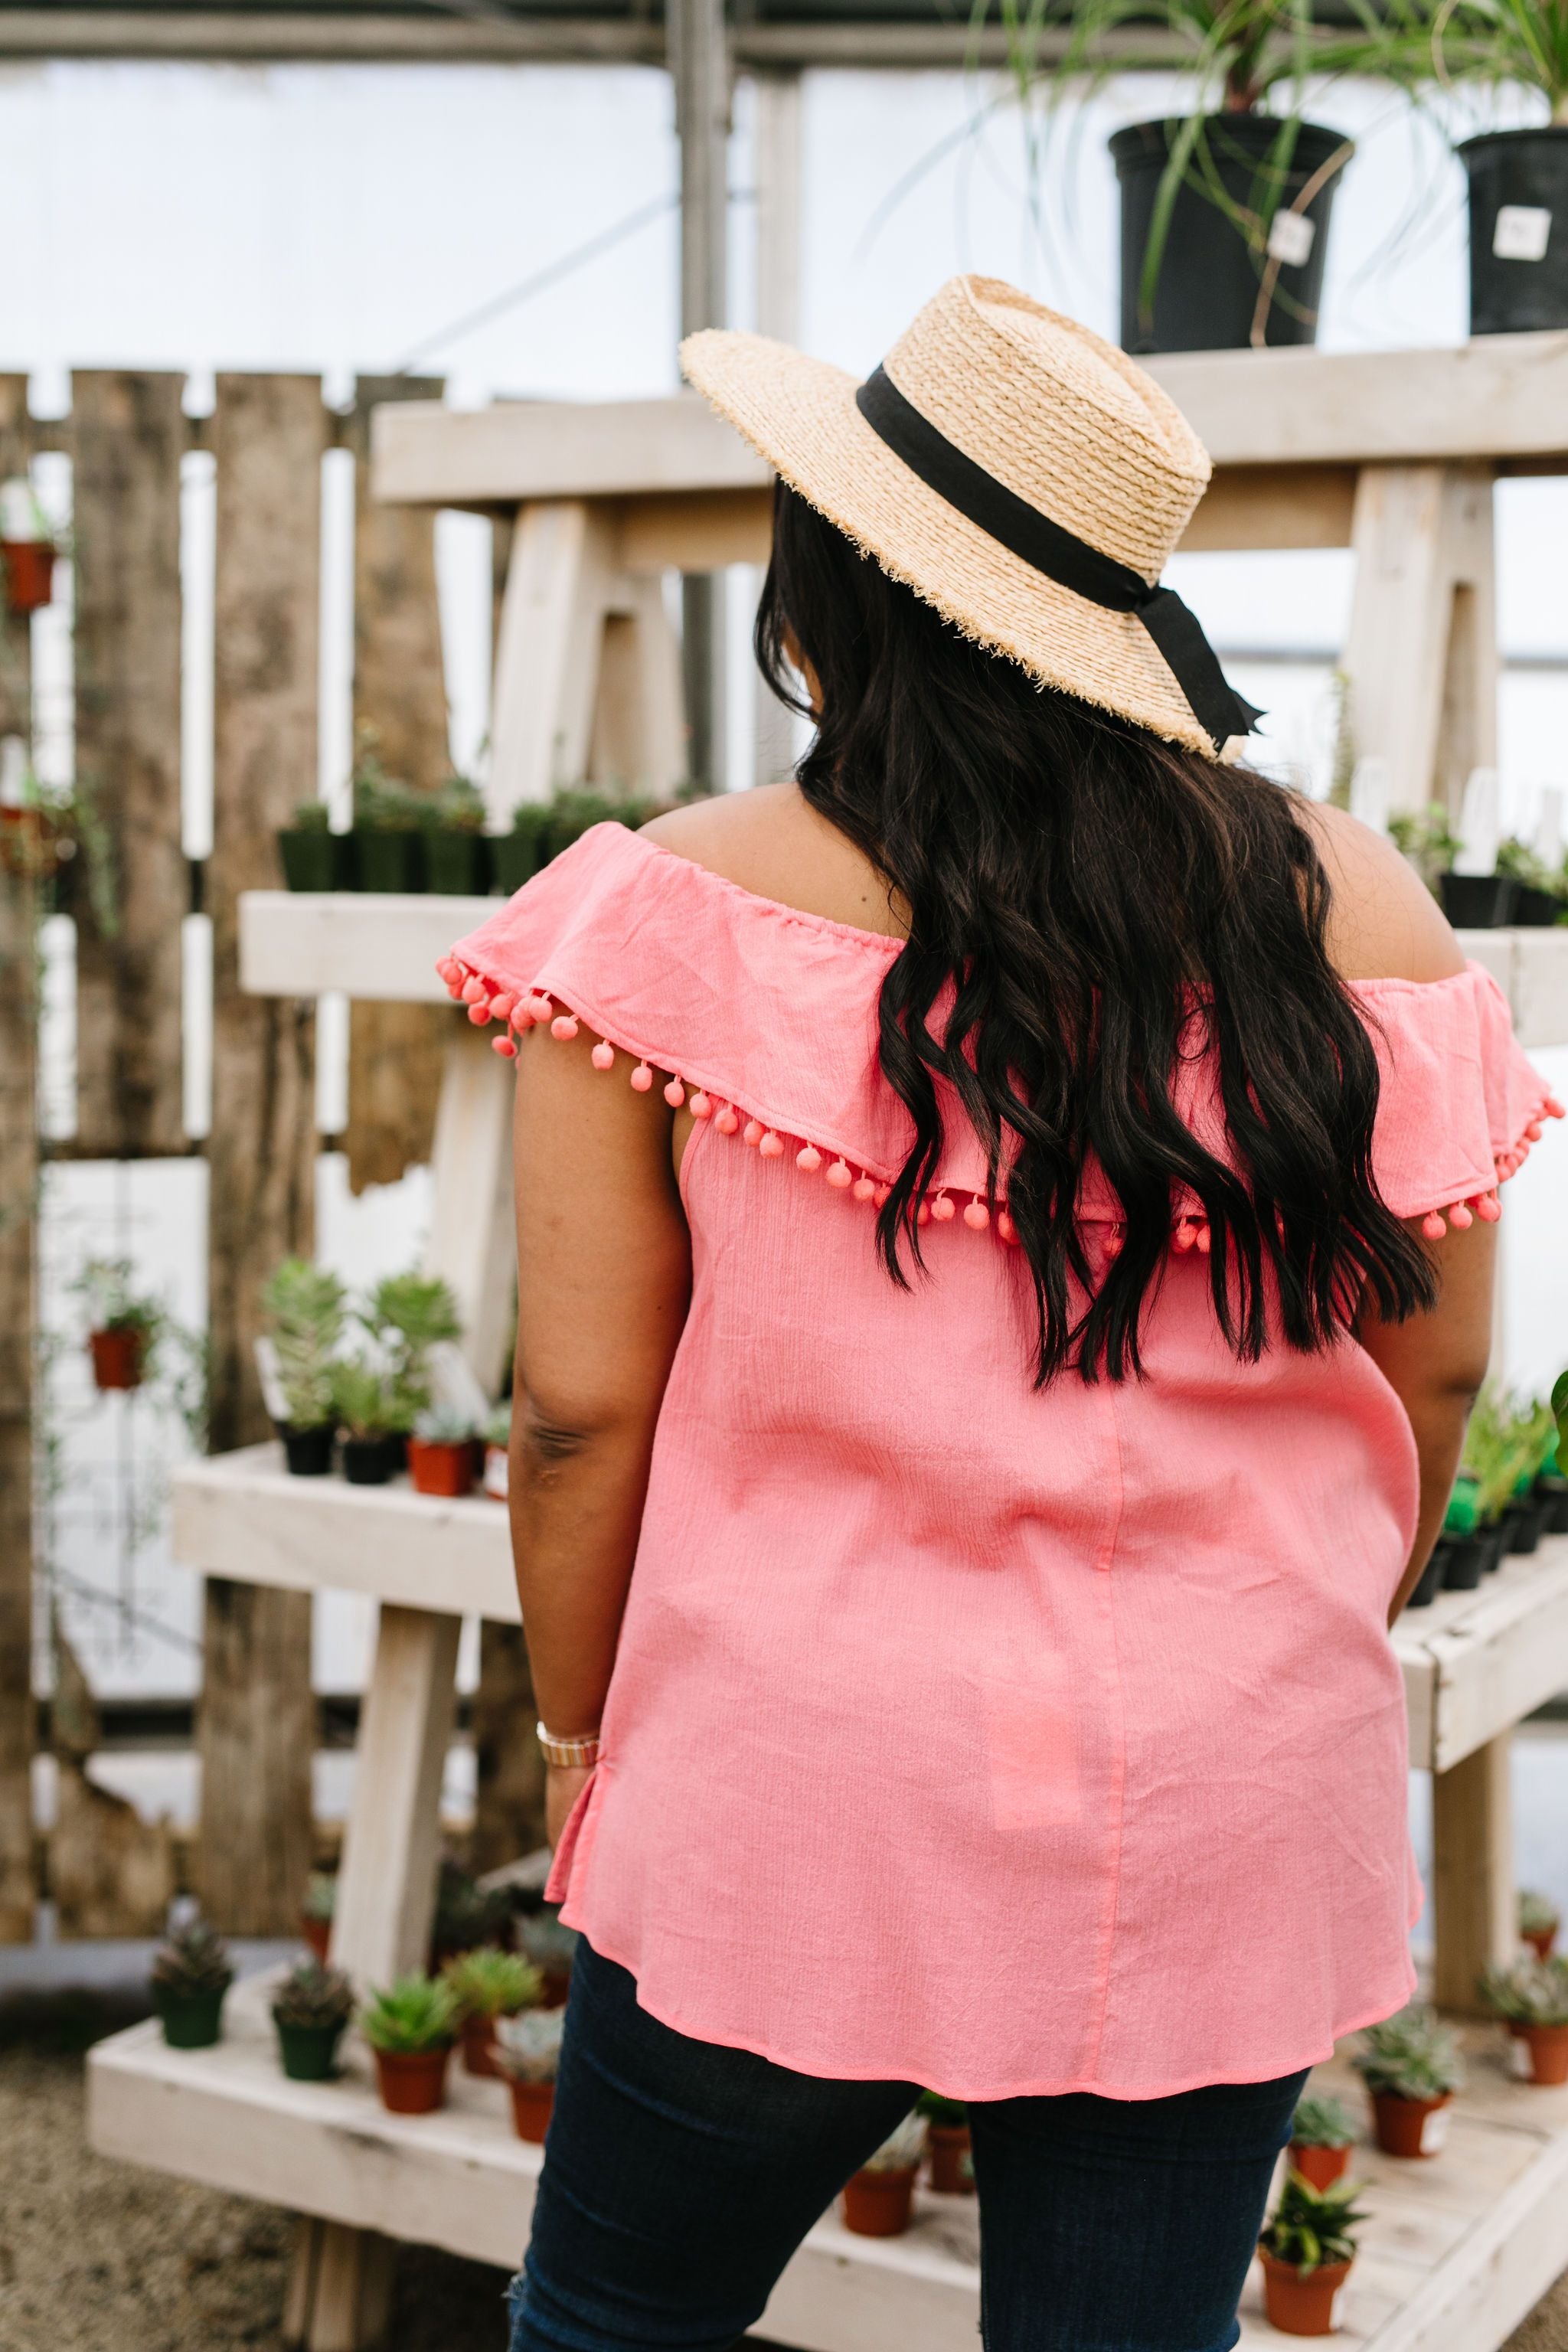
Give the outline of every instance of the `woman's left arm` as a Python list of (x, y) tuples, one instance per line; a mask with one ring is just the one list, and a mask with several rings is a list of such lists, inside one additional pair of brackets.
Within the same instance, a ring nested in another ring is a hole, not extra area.
[[(672, 1166), (672, 1115), (657, 1087), (641, 1095), (629, 1087), (630, 1058), (620, 1054), (609, 1074), (592, 1067), (590, 1034), (561, 1042), (536, 1029), (520, 1041), (514, 1138), (519, 1307), (509, 1487), (514, 1565), (540, 1718), (557, 1738), (585, 1736), (598, 1731), (637, 1542), (655, 1428), (690, 1295), (690, 1242)], [(546, 1814), (552, 1844), (586, 1776), (582, 1770), (550, 1769)]]

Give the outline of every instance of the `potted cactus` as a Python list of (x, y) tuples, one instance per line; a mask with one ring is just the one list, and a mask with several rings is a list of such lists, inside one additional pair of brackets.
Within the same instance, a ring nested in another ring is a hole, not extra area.
[(151, 1371), (157, 1344), (167, 1325), (164, 1311), (154, 1299), (136, 1293), (132, 1286), (132, 1269), (129, 1260), (92, 1258), (86, 1262), (70, 1287), (85, 1304), (89, 1323), (88, 1341), (94, 1382), (100, 1391), (130, 1391), (141, 1386)]
[(473, 2075), (494, 2076), (498, 2072), (495, 2055), (497, 2020), (516, 2015), (538, 2004), (542, 1990), (542, 1973), (525, 1958), (494, 1947), (479, 1947), (449, 1959), (442, 1973), (459, 2010), (463, 2065)]
[(474, 1479), (474, 1432), (468, 1416), (447, 1408), (428, 1408), (416, 1417), (407, 1445), (408, 1465), (414, 1488), (424, 1495), (456, 1498), (468, 1494)]
[(432, 2113), (443, 2105), (447, 2064), (458, 2032), (458, 2007), (448, 1986), (441, 1980), (415, 1971), (398, 1978), (387, 1988), (374, 1990), (361, 2015), (361, 2031), (374, 2053), (381, 2099), (389, 2112), (406, 2115)]
[(485, 833), (486, 810), (483, 797), (475, 782), (453, 773), (422, 808), (426, 889), (433, 893), (468, 897), (485, 895), (490, 883), (490, 845)]
[(317, 799), (297, 803), (290, 825), (279, 831), (276, 838), (286, 886), (290, 892), (326, 892), (353, 887), (352, 837), (331, 832), (328, 804)]
[(402, 1465), (406, 1439), (398, 1427), (398, 1407), (390, 1377), (362, 1360), (341, 1360), (332, 1367), (331, 1389), (334, 1419), (343, 1427), (342, 1470), (347, 1482), (371, 1486), (388, 1483)]
[(1535, 1890), (1521, 1889), (1518, 1897), (1518, 1931), (1521, 1941), (1531, 1946), (1537, 1958), (1544, 1962), (1552, 1957), (1560, 1924), (1560, 1914), (1556, 1906), (1548, 1896)]
[(1447, 2111), (1464, 2077), (1457, 2041), (1428, 2007), (1413, 2003), (1393, 2018), (1368, 2030), (1352, 2063), (1364, 2079), (1373, 2109), (1377, 2144), (1384, 2153), (1402, 2158), (1433, 2158), (1446, 2144), (1448, 2119)]
[(431, 1938), (432, 1969), (443, 1967), (450, 1958), (483, 1947), (501, 1945), (506, 1939), (511, 1915), (511, 1900), (505, 1889), (481, 1889), (473, 1876), (450, 1857), (443, 1857), (438, 1871), (437, 1899)]
[(330, 2079), (337, 2073), (337, 2048), (355, 2006), (352, 1983), (344, 1974), (312, 1958), (297, 1965), (282, 1981), (272, 2007), (283, 2074), (292, 2079), (319, 2082)]
[(544, 2141), (552, 2109), (565, 2016), (564, 2010), (532, 2007), (496, 2019), (494, 2053), (497, 2068), (509, 2084), (515, 2130), (519, 2138), (537, 2144)]
[(1512, 2071), (1524, 2080), (1547, 2086), (1568, 2084), (1568, 1958), (1541, 1959), (1531, 1957), (1488, 1972), (1481, 1978), (1479, 1990), (1488, 2005), (1506, 2022), (1511, 2038)]
[(1288, 2159), (1292, 2169), (1321, 2193), (1346, 2174), (1357, 2132), (1352, 2116), (1338, 2098), (1308, 2096), (1298, 2102), (1292, 2123)]
[(424, 821), (431, 798), (389, 774), (380, 758), (378, 731), (370, 723), (362, 721), (356, 730), (355, 759), (351, 779), (353, 822), (350, 838), (355, 887), (364, 892), (405, 894), (425, 887)]
[(548, 2009), (563, 2006), (569, 1992), (571, 1972), (578, 1939), (577, 1932), (561, 1923), (557, 1906), (545, 1906), (520, 1916), (517, 1933), (525, 1954), (541, 1971), (544, 1981), (541, 2005)]
[(338, 1417), (334, 1399), (335, 1351), (341, 1341), (345, 1316), (345, 1291), (335, 1276), (305, 1259), (294, 1256), (281, 1262), (261, 1290), (260, 1306), (274, 1350), (289, 1419), (280, 1426), (287, 1469), (293, 1475), (324, 1475), (330, 1471)]
[(1298, 2336), (1324, 2336), (1339, 2331), (1344, 2287), (1356, 2251), (1355, 2226), (1366, 2217), (1352, 2204), (1357, 2184), (1342, 2179), (1320, 2191), (1298, 2173), (1288, 2174), (1259, 2242), (1268, 2322), (1279, 2331)]
[(927, 2120), (917, 2111), (908, 2114), (847, 2183), (843, 2192), (844, 2226), (854, 2234), (879, 2237), (900, 2235), (910, 2226), (914, 2186), (926, 2148)]
[(193, 2049), (211, 2046), (220, 2040), (222, 2006), (235, 1972), (225, 1944), (211, 1928), (195, 1919), (174, 1933), (155, 1956), (151, 1969), (151, 1997), (169, 2047)]
[(324, 1964), (328, 1958), (332, 1924), (335, 1915), (337, 1879), (333, 1873), (312, 1873), (308, 1881), (300, 1914), (300, 1923), (303, 1938), (317, 1960)]
[(964, 2195), (973, 2193), (974, 2186), (970, 2129), (965, 2105), (923, 2090), (916, 2104), (915, 2113), (926, 2121), (931, 2189), (939, 2193)]

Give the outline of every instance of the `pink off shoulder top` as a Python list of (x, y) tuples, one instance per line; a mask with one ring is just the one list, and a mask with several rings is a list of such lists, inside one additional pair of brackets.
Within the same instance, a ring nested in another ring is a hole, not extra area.
[[(605, 1084), (657, 1085), (697, 1118), (680, 1178), (694, 1256), (692, 1302), (665, 1395), (598, 1766), (561, 1843), (551, 1888), (567, 1920), (636, 1976), (641, 2004), (675, 2029), (823, 2076), (905, 2079), (963, 2099), (1085, 2090), (1131, 2099), (1280, 2074), (1324, 2058), (1338, 2035), (1396, 2010), (1413, 1987), (1406, 1934), (1420, 1900), (1405, 1829), (1406, 1712), (1384, 1620), (1412, 1539), (1418, 1480), (1411, 1431), (1396, 1396), (1357, 1345), (1238, 1366), (1215, 1327), (1195, 1203), (1174, 1202), (1169, 1266), (1147, 1319), (1145, 1380), (1030, 1386), (1028, 1301), (1004, 1205), (987, 1202), (980, 1147), (955, 1110), (923, 1247), (930, 1276), (901, 1292), (874, 1261), (871, 1204), (903, 1159), (905, 1115), (876, 1063), (877, 992), (900, 943), (770, 903), (617, 826), (587, 835), (454, 950), (443, 971), (504, 1054), (521, 1027), (592, 1033)], [(1501, 992), (1477, 966), (1436, 984), (1358, 983), (1384, 1081), (1373, 1156), (1384, 1197), (1401, 1216), (1486, 1217), (1553, 1103), (1514, 1043)], [(1094, 1246), (1116, 1248), (1115, 1202), (1089, 1180), (1080, 1208)]]

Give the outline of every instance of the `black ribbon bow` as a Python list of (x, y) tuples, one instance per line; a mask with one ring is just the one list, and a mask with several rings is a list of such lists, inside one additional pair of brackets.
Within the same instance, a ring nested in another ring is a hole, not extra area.
[(857, 405), (868, 424), (909, 468), (962, 514), (1034, 568), (1081, 597), (1110, 610), (1133, 613), (1152, 639), (1217, 753), (1229, 737), (1247, 734), (1263, 713), (1230, 687), (1196, 617), (1173, 590), (1148, 583), (1139, 572), (1081, 540), (1024, 500), (963, 451), (912, 405), (879, 367), (856, 392)]

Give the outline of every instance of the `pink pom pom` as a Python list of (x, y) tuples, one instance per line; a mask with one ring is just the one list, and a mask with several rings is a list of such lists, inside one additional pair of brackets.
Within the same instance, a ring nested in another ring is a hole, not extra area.
[(477, 976), (470, 976), (462, 985), (460, 992), (461, 1001), (471, 1004), (485, 995), (484, 984)]
[(1553, 1096), (1548, 1095), (1543, 1107), (1546, 1115), (1553, 1118), (1562, 1119), (1568, 1116), (1568, 1111), (1561, 1101)]
[(1461, 1202), (1451, 1206), (1447, 1213), (1449, 1223), (1457, 1230), (1468, 1230), (1474, 1222), (1473, 1213), (1468, 1205)]
[(809, 1175), (817, 1172), (822, 1167), (822, 1155), (815, 1147), (807, 1142), (796, 1155), (796, 1165), (800, 1171)]
[(712, 1114), (713, 1105), (706, 1092), (700, 1089), (691, 1095), (689, 1107), (693, 1117), (699, 1120), (707, 1120)]
[(1543, 1128), (1541, 1120), (1538, 1117), (1528, 1124), (1525, 1129), (1525, 1136), (1531, 1142), (1540, 1140), (1543, 1132)]
[(984, 1202), (977, 1197), (970, 1202), (963, 1213), (963, 1221), (969, 1228), (977, 1232), (986, 1230), (990, 1223), (990, 1213)]
[(574, 1039), (579, 1034), (579, 1024), (575, 1017), (568, 1013), (556, 1015), (551, 1023), (551, 1034), (555, 1039), (564, 1042)]
[(1106, 1230), (1102, 1244), (1103, 1255), (1108, 1261), (1114, 1261), (1121, 1254), (1125, 1244), (1125, 1238), (1121, 1227), (1111, 1226)]
[(1435, 1240), (1443, 1236), (1447, 1229), (1444, 1215), (1435, 1209), (1423, 1218), (1421, 1231), (1427, 1239)]
[(1211, 1249), (1211, 1235), (1209, 1226), (1205, 1221), (1197, 1227), (1195, 1238), (1197, 1249), (1201, 1255), (1208, 1255)]
[(647, 1063), (639, 1062), (631, 1074), (630, 1084), (633, 1089), (640, 1093), (646, 1093), (650, 1090), (652, 1084), (652, 1073)]
[(871, 1202), (877, 1189), (871, 1179), (863, 1174), (853, 1183), (853, 1198), (858, 1202), (865, 1203)]
[(1196, 1238), (1195, 1228), (1190, 1221), (1184, 1217), (1176, 1223), (1172, 1237), (1171, 1246), (1178, 1253), (1184, 1253), (1192, 1248)]
[(769, 1129), (763, 1134), (759, 1147), (760, 1156), (765, 1159), (772, 1159), (783, 1156), (784, 1146), (780, 1138)]
[(838, 1159), (826, 1171), (826, 1182), (834, 1189), (841, 1191), (848, 1188), (851, 1183), (851, 1172), (847, 1165), (842, 1159)]
[(448, 954), (437, 960), (433, 967), (439, 977), (446, 982), (449, 983), (459, 968), (455, 959)]
[(1016, 1244), (1018, 1238), (1016, 1224), (1005, 1208), (999, 1210), (997, 1217), (997, 1231), (1002, 1240), (1008, 1244)]
[(503, 1021), (510, 1020), (516, 1000), (514, 992), (504, 991), (491, 997), (491, 1010), (495, 1018)]
[(551, 1022), (552, 1013), (552, 1000), (547, 995), (535, 991), (527, 1000), (526, 1008), (531, 1020), (540, 1025), (543, 1025)]
[(492, 1050), (503, 1057), (513, 1058), (517, 1055), (518, 1048), (514, 1038), (510, 1034), (499, 1035), (491, 1041)]
[(447, 992), (453, 1001), (458, 1002), (462, 1001), (462, 982), (459, 977), (455, 975), (447, 982)]
[(732, 1106), (726, 1104), (719, 1112), (715, 1120), (716, 1129), (726, 1136), (731, 1136), (737, 1132), (740, 1124), (738, 1116)]
[(915, 1221), (918, 1227), (923, 1228), (929, 1225), (931, 1220), (932, 1211), (931, 1204), (923, 1199), (917, 1209)]
[(483, 1025), (488, 1023), (490, 1017), (490, 1008), (488, 1001), (481, 996), (476, 1000), (469, 1001), (468, 1013), (470, 1023), (476, 1025)]
[(884, 1206), (890, 1194), (890, 1187), (880, 1183), (874, 1189), (873, 1197), (874, 1204), (879, 1211)]
[(679, 1109), (686, 1101), (686, 1093), (684, 1086), (679, 1076), (672, 1075), (663, 1089), (664, 1099), (670, 1108)]
[(597, 1070), (607, 1071), (614, 1066), (615, 1050), (608, 1041), (601, 1039), (593, 1048), (591, 1055), (593, 1065)]
[(931, 1217), (936, 1221), (944, 1223), (952, 1220), (956, 1213), (955, 1204), (946, 1193), (939, 1192), (931, 1203)]
[(744, 1129), (742, 1139), (745, 1144), (753, 1148), (759, 1148), (763, 1140), (764, 1131), (762, 1123), (753, 1118), (747, 1124)]
[(1474, 1202), (1477, 1213), (1482, 1221), (1489, 1223), (1499, 1222), (1501, 1213), (1501, 1207), (1495, 1192), (1477, 1196)]

